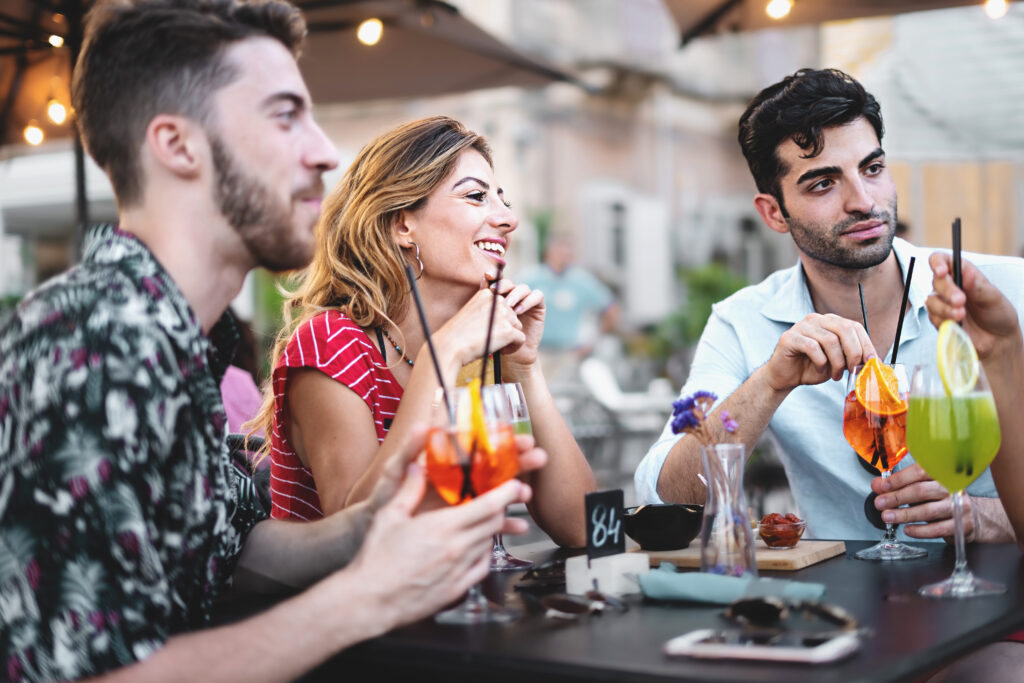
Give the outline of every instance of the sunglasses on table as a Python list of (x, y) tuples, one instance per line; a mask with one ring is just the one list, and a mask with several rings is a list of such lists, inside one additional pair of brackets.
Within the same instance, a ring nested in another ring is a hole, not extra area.
[(629, 611), (627, 603), (616, 597), (593, 589), (581, 595), (569, 594), (553, 594), (542, 597), (539, 601), (541, 606), (545, 609), (545, 616), (549, 618), (571, 620), (590, 614), (601, 614), (608, 610), (619, 612)]
[(797, 644), (803, 646), (814, 646), (845, 633), (869, 634), (869, 629), (860, 627), (855, 617), (839, 606), (827, 603), (808, 601), (789, 601), (773, 596), (740, 598), (730, 604), (722, 614), (725, 619), (738, 625), (741, 629), (721, 633), (722, 642), (765, 644)]

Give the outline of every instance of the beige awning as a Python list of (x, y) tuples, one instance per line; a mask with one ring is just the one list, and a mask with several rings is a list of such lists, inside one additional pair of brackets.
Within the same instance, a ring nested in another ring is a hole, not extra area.
[(764, 11), (769, 0), (663, 0), (680, 28), (681, 44), (700, 36), (726, 31), (748, 31), (771, 28), (782, 28), (837, 20), (912, 12), (968, 5), (978, 5), (981, 12), (981, 0), (794, 0), (790, 13), (781, 20), (773, 20)]
[[(572, 81), (571, 76), (514, 50), (467, 19), (449, 4), (432, 0), (334, 0), (299, 0), (311, 32), (300, 65), (315, 102), (322, 103), (405, 97), (421, 97), (503, 86), (539, 87), (557, 81)], [(356, 29), (362, 20), (377, 17), (385, 24), (380, 43), (372, 46), (363, 45), (356, 39)]]

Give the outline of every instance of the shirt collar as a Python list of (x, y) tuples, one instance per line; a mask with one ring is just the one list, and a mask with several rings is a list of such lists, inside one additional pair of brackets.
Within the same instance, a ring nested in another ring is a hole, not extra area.
[[(761, 309), (761, 314), (774, 321), (792, 324), (815, 312), (807, 284), (806, 275), (800, 260), (784, 276), (783, 281), (774, 294)], [(905, 281), (911, 257), (917, 257), (911, 287), (908, 298), (911, 308), (907, 317), (915, 317), (924, 306), (931, 289), (931, 284), (926, 274), (927, 260), (924, 251), (897, 237), (893, 241), (893, 247)]]

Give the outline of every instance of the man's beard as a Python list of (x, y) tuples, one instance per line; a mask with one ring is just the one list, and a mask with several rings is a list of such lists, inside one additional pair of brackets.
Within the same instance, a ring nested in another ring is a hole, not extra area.
[(256, 177), (245, 174), (217, 134), (209, 133), (215, 175), (214, 198), (219, 211), (239, 235), (258, 265), (275, 272), (290, 270), (306, 266), (312, 257), (312, 239), (305, 240), (295, 234), (290, 206), (277, 200), (277, 194)]
[[(833, 266), (848, 269), (864, 269), (876, 266), (884, 262), (891, 252), (897, 218), (897, 205), (894, 197), (891, 211), (876, 210), (868, 214), (857, 213), (829, 228), (816, 224), (802, 222), (792, 216), (786, 219), (791, 234), (798, 249), (814, 259)], [(886, 225), (885, 231), (876, 238), (862, 242), (853, 247), (844, 246), (841, 242), (841, 234), (855, 224), (871, 220), (883, 221)]]

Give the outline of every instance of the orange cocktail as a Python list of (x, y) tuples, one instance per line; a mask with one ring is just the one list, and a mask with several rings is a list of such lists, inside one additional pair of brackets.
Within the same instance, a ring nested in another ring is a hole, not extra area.
[(856, 376), (853, 389), (848, 393), (844, 405), (843, 426), (844, 436), (860, 457), (881, 472), (889, 472), (906, 454), (906, 419), (907, 409), (906, 390), (900, 391), (897, 371), (892, 367), (883, 364), (872, 358)]
[(448, 505), (456, 505), (488, 491), (515, 476), (518, 470), (518, 453), (515, 443), (515, 433), (511, 424), (501, 423), (487, 426), (487, 443), (475, 437), (471, 430), (453, 430), (447, 427), (434, 427), (428, 435), (426, 454), (426, 472), (429, 480)]
[[(844, 435), (859, 457), (880, 471), (882, 477), (888, 477), (893, 469), (907, 454), (906, 431), (908, 384), (903, 366), (885, 364), (873, 357), (850, 373), (847, 386), (848, 391), (844, 404), (843, 427)], [(894, 525), (887, 523), (884, 538), (877, 544), (854, 554), (857, 559), (890, 561), (916, 558), (926, 554), (925, 550), (907, 545), (896, 538)], [(869, 495), (868, 504), (874, 502)]]

